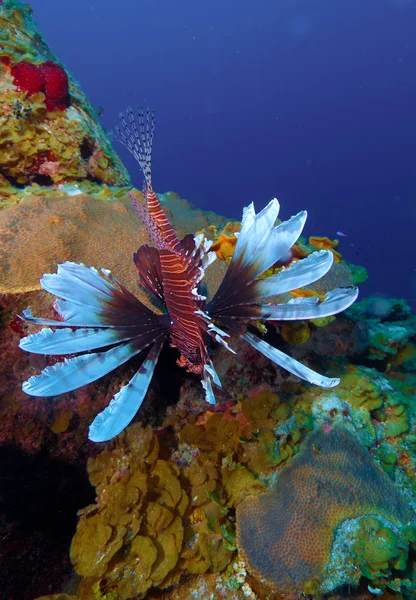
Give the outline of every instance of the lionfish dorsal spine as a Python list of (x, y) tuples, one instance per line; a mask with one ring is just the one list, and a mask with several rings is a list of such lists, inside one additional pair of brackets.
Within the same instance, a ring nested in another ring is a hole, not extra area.
[(132, 200), (134, 206), (147, 230), (152, 241), (159, 250), (168, 250), (176, 254), (183, 254), (180, 242), (173, 228), (164, 212), (157, 196), (152, 187), (152, 175), (151, 170), (152, 148), (155, 125), (154, 112), (140, 107), (137, 112), (137, 123), (132, 109), (128, 107), (127, 112), (127, 120), (121, 112), (120, 117), (122, 129), (117, 127), (116, 131), (119, 141), (128, 149), (138, 162), (143, 174), (145, 182), (145, 190), (146, 208), (140, 207), (137, 201)]

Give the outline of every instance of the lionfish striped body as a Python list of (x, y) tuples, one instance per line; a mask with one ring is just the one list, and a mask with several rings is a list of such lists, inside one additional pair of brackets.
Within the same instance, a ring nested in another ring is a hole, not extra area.
[[(201, 316), (202, 298), (196, 291), (203, 272), (201, 253), (195, 245), (193, 236), (188, 236), (181, 242), (166, 216), (152, 187), (151, 172), (151, 156), (154, 127), (154, 114), (139, 112), (139, 128), (138, 130), (132, 111), (128, 110), (129, 125), (123, 115), (120, 116), (124, 131), (118, 130), (118, 138), (125, 145), (138, 161), (145, 178), (145, 192), (146, 208), (140, 205), (131, 197), (134, 205), (146, 227), (152, 241), (159, 253), (153, 253), (153, 269), (160, 264), (160, 279), (163, 284), (163, 300), (171, 320), (169, 331), (170, 342), (172, 346), (177, 348), (180, 354), (179, 364), (186, 367), (193, 373), (202, 374), (208, 357), (203, 337), (207, 328), (205, 320)], [(133, 258), (141, 274), (144, 266), (140, 256), (136, 254)]]
[(58, 297), (53, 306), (61, 319), (57, 321), (34, 318), (29, 308), (22, 316), (26, 321), (47, 327), (20, 340), (21, 349), (42, 354), (79, 354), (46, 369), (23, 384), (23, 391), (33, 396), (52, 396), (73, 390), (96, 380), (147, 348), (148, 354), (131, 381), (116, 394), (107, 408), (96, 417), (90, 427), (89, 438), (93, 441), (106, 441), (119, 433), (131, 422), (144, 400), (161, 350), (166, 340), (179, 351), (178, 363), (189, 371), (200, 375), (208, 403), (215, 403), (212, 383), (222, 386), (206, 348), (209, 337), (234, 352), (225, 339), (233, 335), (239, 336), (276, 364), (309, 382), (324, 387), (334, 387), (340, 380), (321, 375), (262, 340), (249, 329), (249, 322), (255, 320), (298, 320), (319, 318), (338, 313), (355, 301), (358, 293), (357, 288), (337, 288), (328, 293), (322, 301), (316, 298), (297, 298), (285, 304), (273, 304), (264, 300), (312, 283), (326, 274), (333, 264), (333, 254), (328, 251), (315, 252), (271, 277), (259, 277), (286, 255), (301, 234), (306, 218), (305, 211), (276, 226), (279, 204), (275, 198), (257, 215), (252, 204), (244, 209), (242, 223), (234, 254), (224, 278), (217, 291), (209, 301), (201, 293), (200, 285), (207, 269), (216, 256), (209, 251), (210, 243), (200, 235), (194, 238), (191, 234), (179, 241), (152, 187), (151, 170), (151, 154), (155, 120), (151, 113), (139, 110), (139, 128), (130, 109), (127, 114), (129, 122), (121, 115), (122, 130), (117, 130), (118, 138), (138, 160), (145, 179), (145, 206), (130, 197), (148, 232), (152, 245), (142, 245), (133, 256), (143, 289), (163, 308), (163, 314), (157, 314), (132, 295), (109, 271), (102, 269), (105, 279), (94, 268), (70, 262), (59, 264), (57, 274), (45, 274), (40, 282), (44, 289)]

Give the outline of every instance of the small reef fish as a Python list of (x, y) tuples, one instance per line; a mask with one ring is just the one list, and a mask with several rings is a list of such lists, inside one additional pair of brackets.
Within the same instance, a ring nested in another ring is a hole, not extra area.
[(347, 237), (347, 235), (341, 231), (337, 231), (336, 234), (339, 236), (343, 237)]
[(23, 311), (23, 320), (46, 327), (20, 340), (20, 347), (26, 351), (48, 355), (78, 354), (43, 370), (39, 375), (30, 377), (21, 387), (26, 393), (35, 396), (53, 396), (73, 390), (97, 380), (145, 349), (149, 351), (137, 373), (114, 397), (107, 408), (95, 418), (89, 429), (89, 439), (96, 442), (107, 441), (122, 432), (135, 416), (145, 397), (163, 346), (167, 340), (179, 353), (178, 363), (190, 372), (200, 375), (206, 399), (211, 404), (216, 403), (212, 385), (222, 386), (208, 351), (209, 338), (235, 353), (229, 343), (231, 336), (239, 336), (276, 364), (308, 382), (327, 388), (336, 386), (340, 380), (321, 375), (259, 338), (249, 326), (250, 321), (320, 319), (343, 311), (355, 301), (359, 292), (355, 287), (337, 288), (327, 293), (324, 298), (296, 298), (285, 304), (268, 304), (267, 298), (311, 284), (327, 273), (333, 262), (333, 254), (326, 250), (318, 251), (267, 278), (258, 278), (288, 253), (301, 234), (308, 214), (305, 210), (276, 226), (280, 203), (275, 198), (257, 215), (253, 203), (244, 208), (241, 229), (229, 267), (216, 293), (209, 301), (203, 294), (202, 283), (206, 270), (216, 257), (204, 235), (188, 235), (179, 241), (153, 189), (151, 170), (151, 155), (155, 122), (153, 113), (140, 108), (137, 122), (130, 108), (126, 118), (121, 114), (121, 129), (117, 129), (118, 138), (136, 158), (143, 173), (145, 205), (130, 197), (149, 235), (152, 245), (142, 245), (133, 256), (142, 286), (163, 310), (163, 315), (153, 312), (131, 293), (107, 269), (101, 269), (102, 275), (94, 268), (71, 262), (59, 263), (56, 274), (44, 274), (40, 283), (44, 289), (57, 297), (53, 305), (61, 320), (48, 320), (34, 317), (29, 309)]

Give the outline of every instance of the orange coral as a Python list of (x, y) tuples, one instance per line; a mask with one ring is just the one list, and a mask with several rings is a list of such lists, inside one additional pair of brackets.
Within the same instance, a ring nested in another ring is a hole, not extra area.
[(315, 248), (320, 249), (332, 249), (337, 247), (338, 245), (338, 240), (331, 240), (327, 237), (311, 236), (309, 239), (309, 244)]
[(220, 233), (211, 248), (212, 251), (216, 252), (218, 258), (222, 260), (226, 260), (230, 261), (234, 253), (235, 248), (237, 240), (237, 238), (234, 234), (230, 236), (224, 233)]
[(405, 524), (412, 518), (412, 511), (398, 494), (392, 482), (348, 431), (342, 428), (334, 428), (328, 433), (317, 430), (308, 438), (301, 451), (282, 472), (275, 487), (265, 494), (249, 497), (237, 507), (237, 538), (238, 546), (250, 573), (257, 578), (265, 580), (280, 593), (293, 593), (310, 589), (310, 582), (319, 583), (329, 558), (335, 530), (343, 520), (366, 514), (374, 511), (396, 523)]
[(317, 249), (327, 249), (331, 250), (334, 256), (335, 263), (343, 259), (341, 254), (334, 249), (338, 247), (338, 240), (331, 240), (327, 237), (310, 236), (309, 240), (309, 244)]
[(307, 288), (298, 288), (300, 289), (293, 290), (289, 293), (295, 297), (305, 298), (314, 297), (318, 297), (322, 300), (325, 296), (325, 294), (321, 294), (313, 290), (311, 290)]

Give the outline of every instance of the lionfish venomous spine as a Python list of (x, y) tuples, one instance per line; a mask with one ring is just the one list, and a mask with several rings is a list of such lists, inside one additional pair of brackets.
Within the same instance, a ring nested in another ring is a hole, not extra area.
[(57, 274), (45, 274), (40, 282), (43, 288), (56, 296), (54, 307), (61, 320), (47, 320), (34, 317), (28, 308), (21, 318), (45, 328), (20, 340), (20, 348), (31, 352), (54, 355), (79, 354), (43, 370), (39, 375), (30, 377), (22, 386), (25, 393), (36, 396), (53, 396), (70, 391), (97, 380), (147, 348), (148, 353), (137, 373), (114, 397), (107, 408), (95, 418), (89, 429), (89, 439), (98, 442), (109, 440), (120, 433), (133, 419), (145, 398), (161, 350), (166, 340), (179, 351), (178, 363), (189, 371), (200, 375), (207, 402), (216, 403), (212, 385), (222, 386), (208, 352), (209, 337), (234, 352), (227, 341), (231, 335), (239, 336), (276, 364), (308, 382), (324, 387), (334, 387), (340, 379), (322, 376), (261, 339), (249, 329), (250, 321), (273, 320), (298, 320), (320, 318), (341, 312), (355, 301), (359, 290), (353, 287), (337, 288), (327, 293), (323, 300), (316, 298), (296, 298), (285, 304), (272, 304), (266, 299), (313, 283), (327, 273), (333, 263), (333, 253), (323, 250), (315, 252), (266, 279), (259, 277), (288, 253), (301, 234), (307, 214), (303, 211), (276, 226), (279, 204), (275, 198), (257, 215), (253, 203), (243, 210), (242, 224), (232, 259), (218, 290), (209, 301), (202, 293), (201, 286), (206, 270), (216, 257), (209, 250), (211, 243), (202, 236), (188, 235), (179, 241), (152, 187), (151, 158), (155, 116), (150, 111), (139, 109), (137, 125), (132, 110), (128, 108), (127, 119), (121, 114), (121, 129), (117, 129), (118, 138), (136, 158), (143, 173), (145, 206), (130, 197), (148, 233), (152, 246), (143, 244), (133, 256), (142, 287), (163, 309), (163, 315), (151, 310), (125, 288), (108, 270), (102, 269), (103, 278), (95, 268), (71, 262), (58, 265)]

